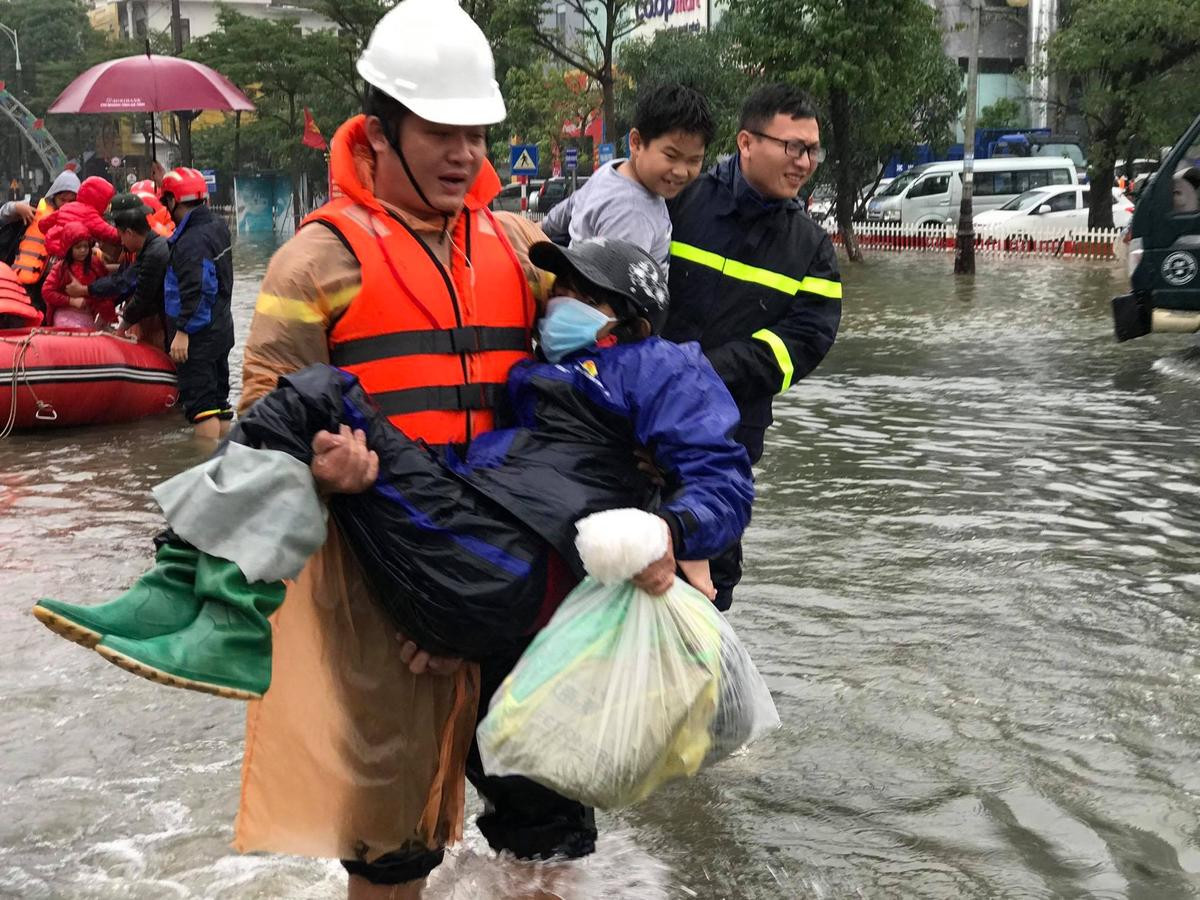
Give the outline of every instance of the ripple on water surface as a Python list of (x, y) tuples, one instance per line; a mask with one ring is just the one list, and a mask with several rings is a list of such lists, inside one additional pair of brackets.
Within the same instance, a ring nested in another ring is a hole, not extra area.
[[(1176, 338), (1113, 344), (1106, 301), (1123, 288), (1115, 268), (1069, 261), (982, 261), (974, 283), (955, 284), (943, 256), (879, 257), (848, 271), (843, 332), (824, 366), (781, 400), (758, 478), (759, 498), (746, 542), (747, 578), (730, 617), (772, 685), (784, 724), (781, 732), (697, 779), (670, 786), (634, 811), (602, 818), (601, 850), (566, 896), (647, 898), (912, 897), (1192, 897), (1200, 893), (1197, 634), (1199, 365)], [(228, 849), (241, 750), (242, 707), (142, 683), (42, 630), (26, 613), (41, 594), (100, 599), (125, 587), (144, 566), (158, 519), (148, 488), (203, 456), (170, 417), (129, 427), (21, 437), (0, 445), (0, 628), (15, 639), (0, 660), (1, 897), (338, 897), (343, 876), (336, 864), (278, 857), (236, 857)], [(430, 886), (434, 898), (498, 897), (515, 874), (493, 860), (475, 831)], [(240, 255), (237, 306), (242, 337), (265, 253)]]

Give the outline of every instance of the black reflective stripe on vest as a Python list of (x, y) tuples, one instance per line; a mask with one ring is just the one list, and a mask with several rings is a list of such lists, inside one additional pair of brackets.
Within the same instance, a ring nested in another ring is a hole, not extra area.
[(527, 331), (521, 327), (466, 326), (452, 329), (405, 331), (340, 342), (331, 348), (331, 363), (336, 366), (351, 366), (388, 358), (427, 354), (457, 354), (493, 351), (508, 351), (529, 352), (530, 346)]
[(503, 383), (474, 383), (465, 385), (428, 386), (378, 393), (371, 395), (380, 409), (386, 416), (392, 416), (431, 411), (491, 410), (495, 407), (505, 386)]

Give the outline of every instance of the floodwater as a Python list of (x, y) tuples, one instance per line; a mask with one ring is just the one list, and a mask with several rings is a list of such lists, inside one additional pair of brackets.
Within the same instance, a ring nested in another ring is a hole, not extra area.
[[(774, 690), (784, 726), (748, 752), (619, 816), (601, 816), (606, 837), (565, 896), (614, 898), (1081, 897), (1168, 899), (1200, 896), (1200, 670), (1196, 640), (1200, 618), (1200, 439), (1200, 364), (1183, 352), (1189, 339), (1158, 336), (1119, 346), (1112, 342), (1106, 301), (1123, 286), (1115, 265), (1083, 261), (982, 259), (974, 285), (955, 285), (947, 255), (880, 255), (848, 271), (843, 334), (824, 366), (778, 403), (747, 547), (748, 576), (730, 616)], [(343, 877), (335, 862), (233, 854), (228, 845), (237, 801), (243, 707), (141, 681), (45, 631), (27, 612), (39, 595), (100, 600), (123, 590), (146, 565), (158, 520), (148, 488), (200, 458), (179, 421), (169, 417), (132, 426), (19, 436), (0, 444), (0, 662), (0, 896), (19, 898), (330, 898), (342, 896)], [(435, 877), (432, 898), (498, 898), (515, 873), (491, 858), (476, 831)], [(239, 246), (237, 306), (245, 323), (267, 251)]]

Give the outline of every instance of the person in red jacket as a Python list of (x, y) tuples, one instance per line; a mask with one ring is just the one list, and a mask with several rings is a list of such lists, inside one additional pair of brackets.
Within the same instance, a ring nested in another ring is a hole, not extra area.
[(94, 251), (91, 235), (87, 226), (77, 220), (64, 225), (59, 225), (47, 233), (47, 243), (55, 242), (66, 249), (67, 256), (55, 262), (43, 286), (42, 296), (46, 304), (49, 324), (60, 327), (95, 328), (98, 317), (105, 325), (117, 321), (113, 301), (83, 297), (71, 297), (64, 290), (74, 279), (85, 286), (108, 274), (107, 267)]
[(70, 245), (60, 245), (52, 238), (51, 231), (57, 226), (64, 226), (75, 221), (85, 226), (92, 240), (114, 245), (120, 245), (119, 236), (115, 228), (102, 218), (116, 192), (114, 188), (108, 181), (93, 175), (82, 182), (75, 200), (46, 216), (42, 222), (42, 229), (46, 236), (46, 248), (52, 256), (65, 257)]

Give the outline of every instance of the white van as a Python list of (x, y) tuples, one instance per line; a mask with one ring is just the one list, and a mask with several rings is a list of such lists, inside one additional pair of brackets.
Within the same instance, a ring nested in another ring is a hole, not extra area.
[[(912, 225), (953, 224), (957, 222), (962, 194), (962, 177), (963, 161), (934, 162), (914, 168), (897, 177), (888, 187), (868, 203), (867, 221)], [(1077, 184), (1074, 162), (1068, 157), (1040, 157), (1022, 158), (1007, 157), (974, 161), (973, 213), (995, 209), (1029, 190), (1040, 187)]]

